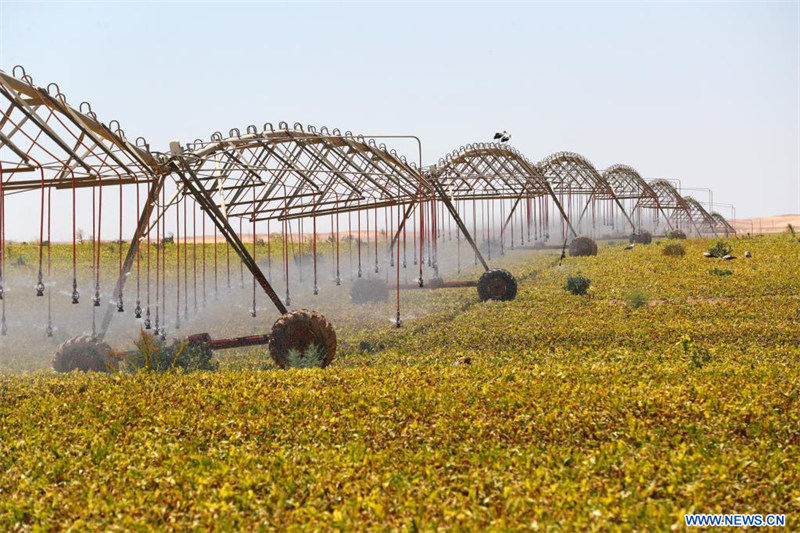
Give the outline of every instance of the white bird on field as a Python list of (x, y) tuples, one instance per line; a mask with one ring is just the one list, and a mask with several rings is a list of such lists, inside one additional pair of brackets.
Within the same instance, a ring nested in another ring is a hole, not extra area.
[(634, 243), (630, 243), (623, 249), (628, 250), (629, 250), (633, 249), (635, 245)]

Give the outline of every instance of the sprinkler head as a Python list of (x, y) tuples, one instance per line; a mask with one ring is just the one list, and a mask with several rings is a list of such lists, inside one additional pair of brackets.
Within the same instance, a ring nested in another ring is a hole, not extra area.
[(144, 321), (144, 326), (145, 330), (150, 330), (151, 328), (151, 322), (149, 317), (146, 317)]
[(252, 308), (250, 311), (250, 316), (254, 318), (257, 316), (257, 313), (255, 308)]
[(397, 312), (395, 322), (395, 327), (398, 328), (402, 327), (402, 323), (399, 312)]
[(142, 314), (142, 309), (138, 300), (135, 308), (134, 311), (135, 318), (141, 318)]
[(120, 299), (117, 303), (117, 312), (122, 313), (124, 312), (124, 304), (121, 298)]
[(70, 302), (73, 304), (78, 304), (79, 302), (80, 294), (76, 287), (72, 292), (71, 297), (72, 301)]
[(37, 297), (40, 297), (44, 295), (45, 286), (41, 280), (39, 280), (35, 286), (36, 294)]
[(360, 265), (358, 268), (357, 275), (359, 278), (362, 277), (362, 269)]
[(424, 285), (424, 281), (422, 277), (419, 277), (417, 280), (419, 287), (423, 287)]
[(1, 284), (0, 287), (0, 300), (3, 300), (4, 298), (4, 289)]
[(315, 284), (313, 288), (313, 293), (314, 295), (318, 295), (319, 293), (319, 289), (317, 285)]
[[(342, 285), (341, 284), (341, 278), (339, 274), (337, 272), (337, 275), (335, 279), (335, 284), (338, 286)], [(0, 290), (0, 299), (2, 299), (2, 294)]]
[(52, 325), (48, 323), (46, 327), (46, 336), (49, 337), (53, 337), (54, 330), (53, 329)]
[(99, 307), (101, 299), (99, 291), (96, 291), (92, 299), (93, 305), (95, 307)]

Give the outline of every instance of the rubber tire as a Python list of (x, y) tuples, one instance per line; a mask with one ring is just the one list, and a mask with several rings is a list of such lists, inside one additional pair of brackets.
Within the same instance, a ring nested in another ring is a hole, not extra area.
[(511, 273), (502, 269), (497, 269), (484, 272), (479, 279), (477, 286), (478, 294), (481, 301), (493, 300), (502, 301), (508, 301), (513, 300), (516, 296), (518, 289), (517, 281)]
[(352, 303), (361, 304), (365, 303), (382, 302), (387, 301), (389, 296), (389, 289), (386, 281), (378, 278), (356, 278), (353, 282), (350, 289), (350, 298)]
[(286, 355), (290, 349), (296, 349), (304, 353), (311, 343), (321, 345), (324, 350), (324, 358), (320, 367), (324, 368), (330, 364), (336, 355), (337, 339), (333, 326), (321, 313), (305, 309), (300, 309), (283, 315), (277, 319), (273, 326), (269, 343), (270, 354), (276, 365), (283, 369), (287, 369), (286, 360)]
[(629, 242), (632, 243), (647, 245), (652, 243), (652, 235), (649, 231), (644, 231), (640, 233), (633, 233), (629, 238)]
[(68, 339), (57, 348), (52, 360), (52, 368), (58, 372), (68, 372), (74, 370), (102, 372), (112, 372), (118, 369), (118, 359), (113, 355), (111, 347), (106, 343), (85, 334)]
[(578, 236), (572, 240), (569, 246), (569, 256), (575, 257), (596, 256), (598, 252), (598, 248), (596, 242), (591, 238), (587, 236)]

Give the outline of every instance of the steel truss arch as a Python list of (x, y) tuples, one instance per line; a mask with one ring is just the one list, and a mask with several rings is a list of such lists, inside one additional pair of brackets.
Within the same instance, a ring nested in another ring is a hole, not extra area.
[[(4, 201), (11, 194), (41, 191), (38, 285), (42, 287), (43, 251), (49, 252), (51, 189), (72, 191), (73, 294), (77, 294), (75, 189), (98, 187), (101, 206), (103, 186), (119, 186), (119, 273), (97, 336), (102, 339), (114, 314), (124, 312), (123, 289), (143, 239), (147, 239), (147, 318), (149, 314), (150, 237), (156, 228), (155, 250), (161, 250), (161, 287), (166, 292), (166, 244), (180, 241), (179, 227), (183, 227), (184, 252), (187, 244), (187, 199), (192, 199), (201, 216), (203, 256), (205, 262), (205, 223), (210, 219), (256, 281), (283, 315), (289, 306), (289, 251), (294, 223), (300, 244), (306, 239), (300, 219), (313, 218), (314, 292), (317, 288), (317, 217), (328, 215), (332, 232), (335, 225), (335, 279), (339, 285), (339, 214), (357, 213), (358, 277), (361, 273), (361, 216), (367, 219), (367, 242), (374, 245), (375, 274), (379, 274), (379, 242), (394, 231), (386, 259), (396, 269), (397, 321), (400, 325), (400, 248), (398, 238), (403, 235), (403, 255), (406, 249), (406, 221), (410, 219), (413, 263), (419, 259), (418, 286), (423, 287), (424, 251), (439, 283), (437, 244), (442, 239), (446, 208), (487, 272), (487, 265), (457, 209), (469, 210), (465, 202), (485, 200), (487, 246), (500, 226), (501, 251), (506, 226), (511, 222), (511, 245), (517, 220), (521, 246), (526, 213), (529, 244), (532, 211), (541, 218), (542, 243), (550, 239), (550, 206), (558, 207), (565, 244), (569, 231), (576, 236), (570, 216), (579, 223), (595, 199), (607, 201), (600, 207), (614, 229), (620, 211), (635, 233), (639, 228), (629, 215), (644, 207), (662, 213), (667, 223), (688, 224), (699, 234), (735, 231), (719, 213), (710, 213), (691, 197), (683, 198), (666, 179), (647, 183), (632, 167), (616, 164), (600, 173), (584, 156), (571, 152), (558, 152), (534, 164), (513, 147), (500, 143), (472, 143), (459, 148), (429, 167), (422, 168), (422, 146), (417, 164), (374, 140), (380, 137), (418, 139), (412, 136), (363, 136), (328, 128), (282, 123), (231, 129), (226, 135), (217, 131), (207, 140), (170, 144), (169, 153), (154, 152), (142, 137), (130, 142), (116, 120), (103, 124), (87, 102), (72, 107), (56, 84), (38, 88), (24, 70), (16, 66), (10, 75), (0, 71), (0, 256), (4, 257), (6, 223)], [(286, 299), (280, 300), (256, 261), (257, 221), (279, 220), (283, 222)], [(123, 239), (123, 185), (136, 185), (137, 224), (129, 243)], [(92, 206), (92, 269), (99, 307), (101, 215), (95, 224), (95, 191), (90, 189)], [(252, 249), (243, 242), (241, 222), (252, 222)], [(180, 249), (175, 246), (175, 279), (180, 280)], [(173, 198), (166, 201), (170, 178), (178, 185)], [(176, 229), (173, 241), (167, 240), (167, 224)], [(3, 295), (3, 264), (0, 260), (0, 300)], [(146, 184), (146, 196), (140, 199), (140, 184)], [(183, 254), (184, 288), (188, 266)], [(253, 287), (253, 313), (255, 317), (256, 291)], [(239, 234), (230, 220), (238, 218)], [(216, 233), (215, 229), (214, 267), (216, 276)], [(383, 231), (377, 216), (383, 210)], [(156, 329), (159, 294), (156, 288)], [(137, 310), (140, 277), (137, 271)], [(167, 210), (177, 218), (167, 221)], [(456, 233), (459, 260), (461, 242)], [(352, 229), (348, 228), (349, 242), (353, 242)], [(571, 201), (566, 211), (563, 196)], [(180, 297), (174, 308), (179, 315)], [(167, 295), (162, 292), (162, 309)]]
[(56, 84), (51, 83), (45, 88), (37, 87), (21, 67), (14, 67), (19, 79), (0, 70), (0, 100), (4, 113), (0, 121), (0, 162), (5, 180), (4, 189), (8, 194), (15, 191), (38, 190), (44, 187), (67, 188), (92, 187), (103, 183), (118, 185), (146, 181), (163, 172), (163, 160), (151, 153), (146, 142), (140, 137), (134, 144), (128, 140), (117, 122), (112, 121), (107, 125), (100, 122), (88, 103), (82, 102), (77, 110), (70, 105)]
[(720, 230), (727, 236), (737, 233), (735, 228), (730, 224), (724, 216), (717, 212), (712, 212), (711, 215), (714, 219), (716, 223), (717, 230)]
[(196, 177), (197, 185), (208, 193), (226, 216), (245, 218), (252, 221), (275, 219), (282, 220), (401, 205), (433, 196), (433, 190), (416, 165), (383, 144), (378, 145), (371, 139), (322, 127), (318, 132), (312, 125), (305, 129), (297, 123), (291, 129), (283, 121), (276, 130), (268, 123), (261, 132), (251, 125), (243, 135), (234, 129), (227, 139), (216, 133), (210, 141), (195, 141), (180, 150), (180, 158)]
[(502, 230), (508, 225), (522, 200), (549, 197), (559, 211), (560, 216), (574, 236), (577, 235), (566, 213), (551, 186), (539, 169), (515, 148), (501, 143), (473, 143), (458, 148), (427, 169), (426, 173), (430, 182), (435, 183), (444, 191), (451, 200), (459, 201), (472, 200), (513, 200), (508, 216), (503, 223)]
[(649, 185), (656, 195), (658, 201), (652, 201), (652, 203), (645, 203), (645, 207), (654, 207), (658, 206), (669, 213), (672, 221), (677, 227), (689, 227), (693, 229), (697, 235), (702, 234), (693, 215), (689, 203), (685, 200), (668, 180), (664, 179), (658, 179), (649, 182)]
[(717, 237), (717, 222), (697, 200), (690, 196), (685, 196), (684, 199), (688, 207), (688, 212), (696, 226), (701, 234), (712, 234)]
[(514, 199), (522, 196), (533, 197), (547, 195), (550, 190), (547, 182), (535, 166), (514, 148), (497, 143), (476, 143), (462, 146), (425, 170), (428, 180), (437, 180), (453, 199), (461, 200), (472, 199)]
[(598, 199), (604, 199), (611, 200), (621, 212), (633, 231), (638, 231), (636, 226), (611, 186), (591, 162), (582, 155), (572, 152), (562, 151), (547, 156), (538, 163), (537, 167), (551, 185), (556, 194), (570, 196), (587, 196), (587, 201), (578, 220), (580, 222), (592, 201)]
[(658, 220), (658, 214), (662, 215), (670, 230), (672, 229), (671, 221), (660, 205), (659, 198), (657, 194), (635, 169), (628, 165), (622, 164), (615, 164), (604, 170), (602, 175), (620, 200), (629, 200), (634, 201), (631, 211), (637, 213), (644, 208), (652, 210)]

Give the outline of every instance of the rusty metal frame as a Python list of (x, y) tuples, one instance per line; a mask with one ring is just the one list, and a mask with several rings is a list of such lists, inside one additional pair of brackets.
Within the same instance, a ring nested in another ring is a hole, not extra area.
[(732, 226), (724, 216), (717, 212), (712, 212), (711, 215), (714, 219), (716, 223), (717, 230), (721, 230), (727, 236), (737, 233), (736, 229)]
[(564, 195), (568, 197), (586, 197), (586, 202), (575, 224), (580, 224), (593, 200), (611, 200), (631, 227), (632, 231), (636, 232), (637, 228), (611, 186), (589, 160), (579, 154), (572, 152), (558, 152), (545, 158), (538, 163), (537, 167), (550, 184), (557, 195)]
[(688, 207), (688, 214), (694, 222), (700, 234), (713, 234), (714, 236), (718, 236), (716, 229), (717, 229), (717, 222), (696, 199), (690, 196), (683, 196), (684, 200)]
[[(0, 71), (0, 101), (4, 112), (0, 122), (0, 148), (8, 148), (2, 157), (4, 189), (8, 194), (50, 187), (69, 189), (107, 184), (120, 185), (150, 181), (158, 172), (161, 163), (149, 150), (146, 142), (140, 137), (134, 145), (128, 140), (116, 121), (111, 121), (109, 126), (100, 123), (88, 103), (82, 102), (77, 110), (69, 105), (57, 85), (51, 83), (45, 88), (37, 87), (21, 67), (16, 67), (20, 79)], [(39, 173), (36, 178), (24, 178), (30, 173)]]
[[(648, 208), (653, 211), (657, 219), (660, 214), (671, 231), (673, 228), (670, 218), (662, 208), (657, 194), (635, 169), (627, 165), (621, 164), (616, 164), (609, 167), (602, 172), (602, 176), (611, 187), (617, 197), (621, 200), (630, 200), (635, 201), (630, 211), (636, 216), (644, 208)], [(638, 220), (638, 224), (641, 229), (641, 220)]]
[(244, 135), (233, 129), (227, 139), (216, 133), (209, 142), (196, 141), (185, 147), (183, 157), (187, 165), (197, 177), (197, 184), (212, 197), (227, 217), (241, 217), (250, 221), (287, 220), (410, 204), (433, 196), (434, 192), (416, 165), (383, 144), (376, 144), (374, 139), (337, 130), (306, 128), (297, 123), (291, 128), (283, 121), (276, 129), (267, 123), (261, 132), (251, 125)]
[(506, 228), (521, 200), (548, 197), (552, 200), (563, 220), (573, 235), (577, 235), (568, 216), (550, 184), (536, 166), (515, 149), (507, 145), (498, 143), (474, 143), (458, 148), (428, 168), (426, 173), (429, 181), (437, 183), (444, 192), (454, 201), (469, 200), (499, 200), (510, 199), (514, 201), (509, 213), (502, 225), (502, 229)]
[(699, 237), (702, 233), (693, 215), (690, 207), (688, 203), (668, 180), (664, 179), (649, 181), (649, 185), (656, 195), (657, 202), (645, 198), (642, 206), (655, 208), (657, 205), (663, 210), (670, 213), (670, 218), (676, 227), (691, 227)]
[[(507, 144), (477, 143), (463, 146), (423, 170), (421, 141), (413, 136), (366, 136), (285, 122), (231, 131), (226, 137), (217, 132), (208, 140), (170, 147), (171, 156), (153, 151), (142, 137), (131, 143), (115, 120), (103, 125), (86, 101), (74, 108), (55, 84), (38, 88), (21, 67), (15, 67), (11, 75), (0, 72), (0, 186), (3, 196), (49, 188), (73, 190), (81, 188), (148, 184), (149, 191), (112, 295), (121, 306), (125, 281), (137, 254), (141, 238), (151, 230), (153, 214), (161, 218), (167, 208), (188, 195), (195, 199), (233, 248), (281, 313), (287, 311), (230, 222), (231, 217), (252, 222), (271, 220), (282, 221), (394, 207), (398, 207), (398, 229), (389, 247), (390, 258), (398, 236), (417, 206), (433, 201), (443, 204), (486, 270), (488, 266), (455, 205), (460, 200), (512, 200), (512, 207), (500, 230), (504, 229), (523, 199), (549, 199), (557, 208), (565, 228), (578, 235), (562, 197), (586, 201), (574, 225), (579, 225), (593, 200), (607, 200), (624, 216), (634, 232), (639, 229), (621, 201), (633, 202), (632, 212), (647, 208), (663, 215), (667, 225), (690, 225), (699, 235), (736, 232), (719, 213), (710, 213), (692, 197), (684, 197), (665, 179), (648, 183), (628, 165), (614, 165), (601, 173), (583, 156), (570, 152), (557, 152), (534, 164)], [(419, 163), (412, 162), (374, 139), (415, 139), (419, 147)], [(173, 200), (159, 207), (158, 197), (170, 176), (179, 185)], [(104, 337), (114, 313), (114, 306), (108, 306), (98, 336)]]

